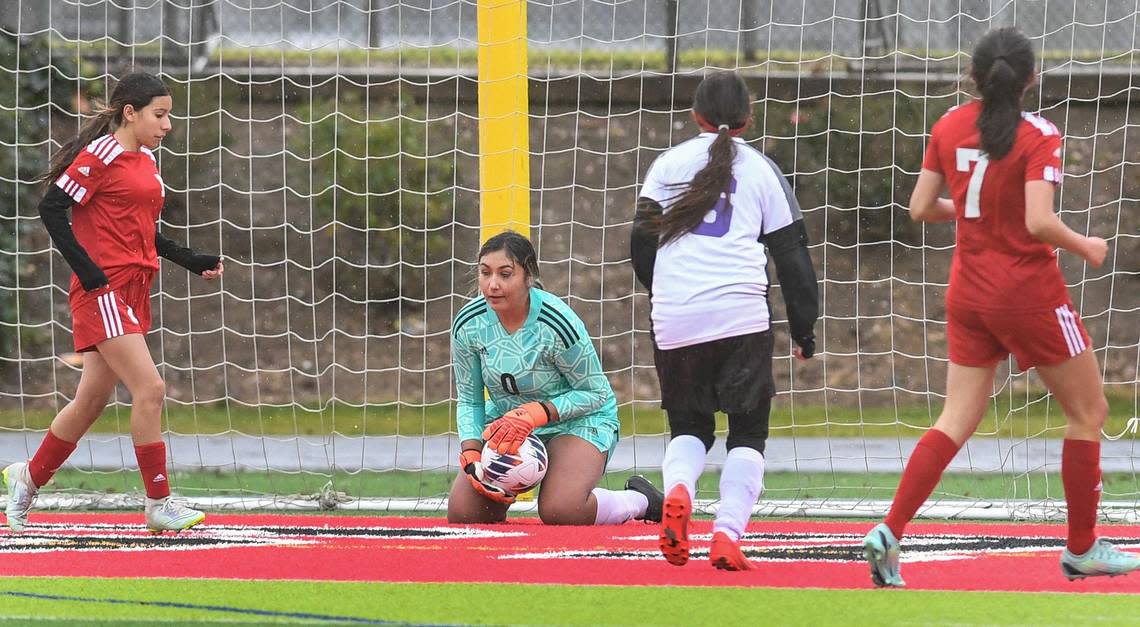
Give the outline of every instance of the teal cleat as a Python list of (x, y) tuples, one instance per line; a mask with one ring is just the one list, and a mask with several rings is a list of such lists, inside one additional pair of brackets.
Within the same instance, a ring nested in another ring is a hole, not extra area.
[(899, 564), (900, 544), (886, 524), (880, 523), (869, 532), (863, 540), (864, 556), (870, 566), (872, 582), (878, 587), (904, 587), (905, 583), (901, 577)]
[(21, 462), (10, 465), (3, 469), (2, 476), (7, 492), (6, 515), (7, 524), (13, 532), (22, 532), (26, 528), (29, 512), (34, 503), (38, 490), (29, 477), (26, 463)]
[(1088, 577), (1103, 576), (1116, 576), (1126, 574), (1140, 567), (1140, 555), (1122, 551), (1103, 538), (1098, 538), (1086, 553), (1082, 555), (1074, 555), (1066, 548), (1061, 555), (1060, 564), (1063, 575), (1071, 581)]

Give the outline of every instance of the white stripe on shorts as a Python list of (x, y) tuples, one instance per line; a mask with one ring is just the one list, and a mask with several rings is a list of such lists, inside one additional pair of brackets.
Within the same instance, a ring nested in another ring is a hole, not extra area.
[(1063, 305), (1055, 309), (1056, 314), (1067, 344), (1069, 350), (1070, 356), (1076, 356), (1085, 350), (1086, 346), (1074, 313), (1069, 309), (1068, 305)]
[(105, 295), (100, 295), (97, 297), (97, 301), (100, 311), (100, 317), (103, 323), (106, 338), (113, 337), (108, 317), (104, 300)]
[(108, 303), (114, 318), (114, 324), (116, 332), (116, 335), (123, 335), (124, 331), (121, 316), (116, 303), (115, 292), (111, 290), (108, 294)]
[(103, 316), (104, 327), (107, 334), (107, 338), (113, 338), (124, 334), (121, 318), (115, 302), (114, 292), (111, 291), (98, 297), (101, 312)]

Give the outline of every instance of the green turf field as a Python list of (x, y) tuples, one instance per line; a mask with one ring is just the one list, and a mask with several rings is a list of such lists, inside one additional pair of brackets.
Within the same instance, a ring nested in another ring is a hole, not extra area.
[[(395, 471), (333, 474), (247, 472), (243, 473), (183, 472), (172, 473), (172, 486), (186, 496), (241, 494), (309, 495), (319, 493), (331, 479), (333, 489), (355, 498), (427, 498), (445, 495), (454, 477), (452, 473)], [(774, 472), (766, 474), (764, 498), (772, 500), (801, 499), (891, 499), (900, 477), (892, 473), (842, 474)], [(1062, 485), (1058, 473), (1034, 473), (1027, 476), (947, 473), (935, 493), (935, 497), (982, 500), (1062, 498)], [(141, 490), (137, 471), (128, 470), (91, 473), (65, 469), (57, 474), (44, 493), (65, 492), (137, 493)], [(1140, 491), (1139, 478), (1127, 473), (1109, 473), (1104, 476), (1104, 500), (1113, 500), (1115, 495), (1133, 495)], [(703, 498), (715, 498), (718, 488), (717, 473), (706, 473), (699, 480), (698, 488)], [(602, 487), (620, 488), (632, 472), (608, 472), (601, 483)], [(660, 472), (645, 472), (646, 476), (658, 486), (661, 482)]]
[[(333, 403), (317, 406), (251, 407), (236, 403), (184, 405), (169, 400), (164, 410), (163, 428), (179, 434), (220, 434), (236, 432), (254, 435), (394, 435), (416, 436), (455, 433), (455, 410), (450, 402), (421, 406), (390, 404), (359, 406)], [(790, 409), (784, 396), (775, 401), (771, 417), (772, 437), (918, 437), (933, 424), (940, 409), (940, 403), (880, 406), (814, 405), (799, 403)], [(1058, 406), (1038, 393), (1027, 393), (1014, 400), (1005, 395), (994, 398), (978, 430), (978, 437), (1024, 438), (1029, 437), (1063, 438), (1065, 419)], [(624, 404), (619, 409), (623, 438), (636, 434), (660, 434), (668, 432), (665, 414), (652, 403)], [(0, 410), (0, 430), (47, 429), (56, 409)], [(1122, 432), (1130, 418), (1137, 415), (1136, 399), (1129, 393), (1108, 394), (1110, 409), (1105, 431), (1114, 434)], [(109, 406), (91, 431), (106, 433), (129, 433), (130, 407), (123, 405)], [(725, 415), (718, 415), (718, 428), (724, 430), (728, 424)]]
[(511, 625), (677, 625), (682, 624), (759, 625), (1075, 625), (1135, 625), (1140, 599), (1121, 595), (936, 592), (919, 591), (661, 587), (639, 587), (467, 584), (395, 584), (283, 581), (161, 580), (0, 577), (0, 621), (10, 624), (59, 624), (138, 625), (204, 623), (229, 624), (378, 624)]

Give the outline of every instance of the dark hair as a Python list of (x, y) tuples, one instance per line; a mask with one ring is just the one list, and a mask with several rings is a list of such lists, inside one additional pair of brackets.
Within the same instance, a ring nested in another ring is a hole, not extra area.
[(514, 230), (506, 230), (488, 239), (480, 249), (477, 258), (477, 263), (485, 256), (493, 252), (503, 251), (512, 262), (521, 267), (529, 278), (533, 279), (534, 283), (540, 286), (539, 277), (539, 269), (535, 250), (529, 239)]
[(82, 149), (99, 137), (111, 132), (123, 123), (123, 108), (128, 104), (138, 111), (149, 104), (154, 97), (170, 96), (170, 90), (157, 76), (143, 72), (133, 72), (120, 79), (111, 93), (109, 102), (104, 106), (99, 107), (95, 115), (84, 122), (77, 136), (66, 143), (52, 158), (48, 169), (41, 178), (42, 183), (51, 184), (68, 168)]
[(1021, 121), (1021, 100), (1026, 87), (1033, 76), (1035, 65), (1035, 57), (1029, 40), (1015, 28), (1007, 27), (988, 32), (978, 43), (974, 50), (971, 65), (971, 75), (982, 97), (982, 111), (976, 123), (981, 135), (981, 147), (989, 159), (1001, 159), (1011, 150)]
[(752, 102), (745, 81), (734, 72), (722, 71), (710, 74), (697, 86), (692, 109), (703, 129), (716, 132), (717, 136), (710, 146), (708, 163), (689, 181), (674, 184), (685, 189), (670, 206), (668, 211), (656, 215), (647, 222), (648, 230), (659, 237), (659, 247), (697, 228), (722, 195), (729, 195), (736, 149), (733, 137), (743, 131), (750, 119)]

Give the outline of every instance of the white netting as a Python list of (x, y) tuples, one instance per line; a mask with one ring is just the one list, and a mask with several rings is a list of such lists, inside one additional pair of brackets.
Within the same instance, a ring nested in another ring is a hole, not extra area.
[[(228, 269), (220, 286), (200, 281), (168, 263), (157, 280), (151, 345), (169, 392), (165, 416), (176, 490), (223, 507), (300, 503), (369, 506), (398, 502), (431, 509), (446, 491), (456, 454), (447, 329), (468, 292), (480, 221), (476, 3), (379, 0), (15, 0), (0, 23), (0, 464), (34, 453), (51, 416), (74, 395), (79, 372), (71, 355), (65, 267), (37, 220), (35, 179), (51, 153), (76, 130), (84, 104), (131, 67), (159, 72), (175, 91), (175, 130), (158, 153), (171, 200), (161, 226), (166, 235), (224, 255)], [(823, 298), (817, 359), (792, 368), (782, 325), (778, 325), (777, 402), (768, 454), (767, 512), (861, 513), (882, 509), (910, 449), (940, 411), (946, 364), (943, 297), (953, 240), (951, 227), (912, 225), (904, 211), (931, 122), (965, 97), (963, 77), (972, 45), (990, 27), (1015, 24), (1032, 38), (1042, 64), (1041, 84), (1028, 105), (1059, 125), (1067, 140), (1060, 207), (1068, 225), (1110, 239), (1109, 261), (1097, 271), (1064, 254), (1062, 263), (1103, 369), (1113, 410), (1106, 431), (1117, 436), (1138, 410), (1140, 353), (1140, 168), (1134, 156), (1140, 132), (1135, 107), (1139, 10), (1135, 0), (1005, 2), (652, 0), (607, 1), (528, 2), (531, 222), (545, 285), (576, 309), (593, 335), (622, 407), (623, 441), (609, 469), (654, 471), (666, 446), (648, 330), (648, 302), (628, 264), (628, 231), (640, 179), (655, 155), (695, 133), (686, 113), (695, 84), (709, 67), (739, 69), (757, 98), (751, 142), (774, 158), (794, 182), (812, 238)], [(1060, 501), (1059, 464), (1063, 414), (1032, 377), (1004, 369), (996, 381), (993, 408), (935, 496), (954, 510), (1048, 515)], [(122, 389), (59, 479), (66, 495), (138, 491), (129, 434), (129, 399)], [(1138, 495), (1131, 434), (1105, 445), (1106, 500), (1130, 502)], [(701, 495), (715, 499), (714, 482)]]

